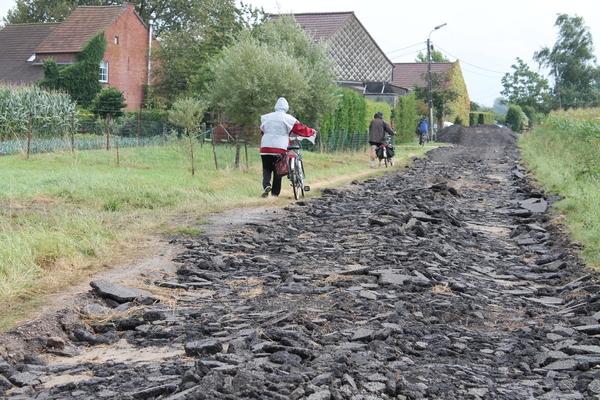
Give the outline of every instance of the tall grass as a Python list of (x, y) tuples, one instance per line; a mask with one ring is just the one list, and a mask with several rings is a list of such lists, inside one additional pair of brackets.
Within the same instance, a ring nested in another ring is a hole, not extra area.
[(523, 157), (535, 178), (547, 191), (565, 197), (554, 205), (564, 215), (564, 220), (575, 240), (584, 243), (583, 256), (588, 264), (596, 268), (600, 268), (600, 165), (598, 158), (600, 151), (600, 109), (582, 109), (552, 113), (545, 124), (522, 137), (519, 142)]
[[(186, 153), (175, 144), (166, 146), (127, 148), (116, 149), (36, 154), (28, 159), (21, 155), (0, 157), (0, 316), (0, 331), (5, 329), (21, 319), (28, 317), (49, 293), (56, 293), (106, 267), (115, 265), (127, 258), (140, 256), (150, 236), (202, 231), (206, 215), (234, 208), (264, 205), (279, 206), (293, 201), (293, 194), (285, 178), (280, 198), (262, 198), (262, 169), (258, 148), (248, 148), (248, 161), (242, 156), (242, 170), (234, 170), (235, 148), (217, 146), (218, 170), (215, 166), (212, 146), (206, 145), (196, 148), (195, 176), (191, 174), (191, 165)], [(313, 189), (307, 195), (319, 195), (319, 189), (347, 184), (355, 179), (364, 179), (385, 170), (370, 170), (368, 152), (355, 152), (324, 154), (304, 152), (307, 184)], [(397, 147), (397, 169), (410, 162), (410, 157), (422, 154), (426, 150), (415, 144)]]

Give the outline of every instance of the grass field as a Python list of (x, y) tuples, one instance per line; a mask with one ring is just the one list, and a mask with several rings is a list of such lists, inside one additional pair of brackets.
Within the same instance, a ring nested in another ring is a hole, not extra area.
[(584, 247), (582, 255), (588, 265), (598, 269), (600, 265), (600, 164), (597, 157), (600, 153), (600, 109), (581, 109), (551, 114), (547, 123), (524, 135), (519, 141), (523, 158), (536, 181), (550, 194), (557, 194), (565, 198), (554, 204), (555, 212), (560, 214), (559, 221), (566, 226), (574, 241), (583, 243)]
[[(201, 232), (207, 215), (235, 208), (265, 205), (283, 206), (295, 200), (285, 178), (280, 198), (262, 198), (260, 157), (256, 148), (242, 149), (240, 170), (235, 168), (235, 148), (221, 146), (216, 148), (217, 170), (212, 146), (195, 147), (194, 176), (185, 142), (164, 147), (149, 147), (38, 154), (26, 158), (22, 155), (0, 157), (0, 274), (0, 332), (34, 315), (43, 303), (46, 295), (59, 293), (66, 287), (82, 281), (96, 272), (118, 264), (124, 260), (143, 256), (149, 249), (143, 247), (150, 235), (195, 234)], [(371, 169), (367, 152), (325, 154), (304, 152), (307, 184), (311, 186), (310, 196), (319, 195), (320, 189), (345, 185), (353, 180), (360, 180), (383, 173), (385, 168)], [(414, 144), (396, 146), (396, 164), (392, 169), (404, 168), (412, 157), (420, 156), (428, 149)]]

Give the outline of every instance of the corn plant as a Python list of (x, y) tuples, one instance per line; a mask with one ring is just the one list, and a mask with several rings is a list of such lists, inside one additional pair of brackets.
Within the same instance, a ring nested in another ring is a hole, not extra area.
[(77, 125), (77, 118), (78, 112), (75, 104), (66, 93), (45, 91), (37, 87), (16, 87), (0, 85), (0, 141), (12, 139), (21, 139), (27, 136), (30, 129), (35, 138), (46, 138), (62, 136), (70, 132), (72, 124)]

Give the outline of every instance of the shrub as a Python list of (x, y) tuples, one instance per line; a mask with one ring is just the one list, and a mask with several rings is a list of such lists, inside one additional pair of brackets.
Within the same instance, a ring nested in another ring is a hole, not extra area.
[(513, 104), (511, 104), (508, 109), (505, 120), (508, 127), (515, 132), (522, 132), (524, 123), (524, 117), (523, 119), (524, 114), (520, 106)]

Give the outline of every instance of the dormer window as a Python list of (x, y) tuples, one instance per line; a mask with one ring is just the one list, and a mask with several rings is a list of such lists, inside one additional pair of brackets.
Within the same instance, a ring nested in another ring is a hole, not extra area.
[(108, 82), (108, 62), (106, 61), (101, 61), (100, 64), (100, 76), (99, 81), (102, 82)]
[(115, 36), (114, 39), (114, 44), (117, 45), (119, 44), (119, 40), (118, 36)]

